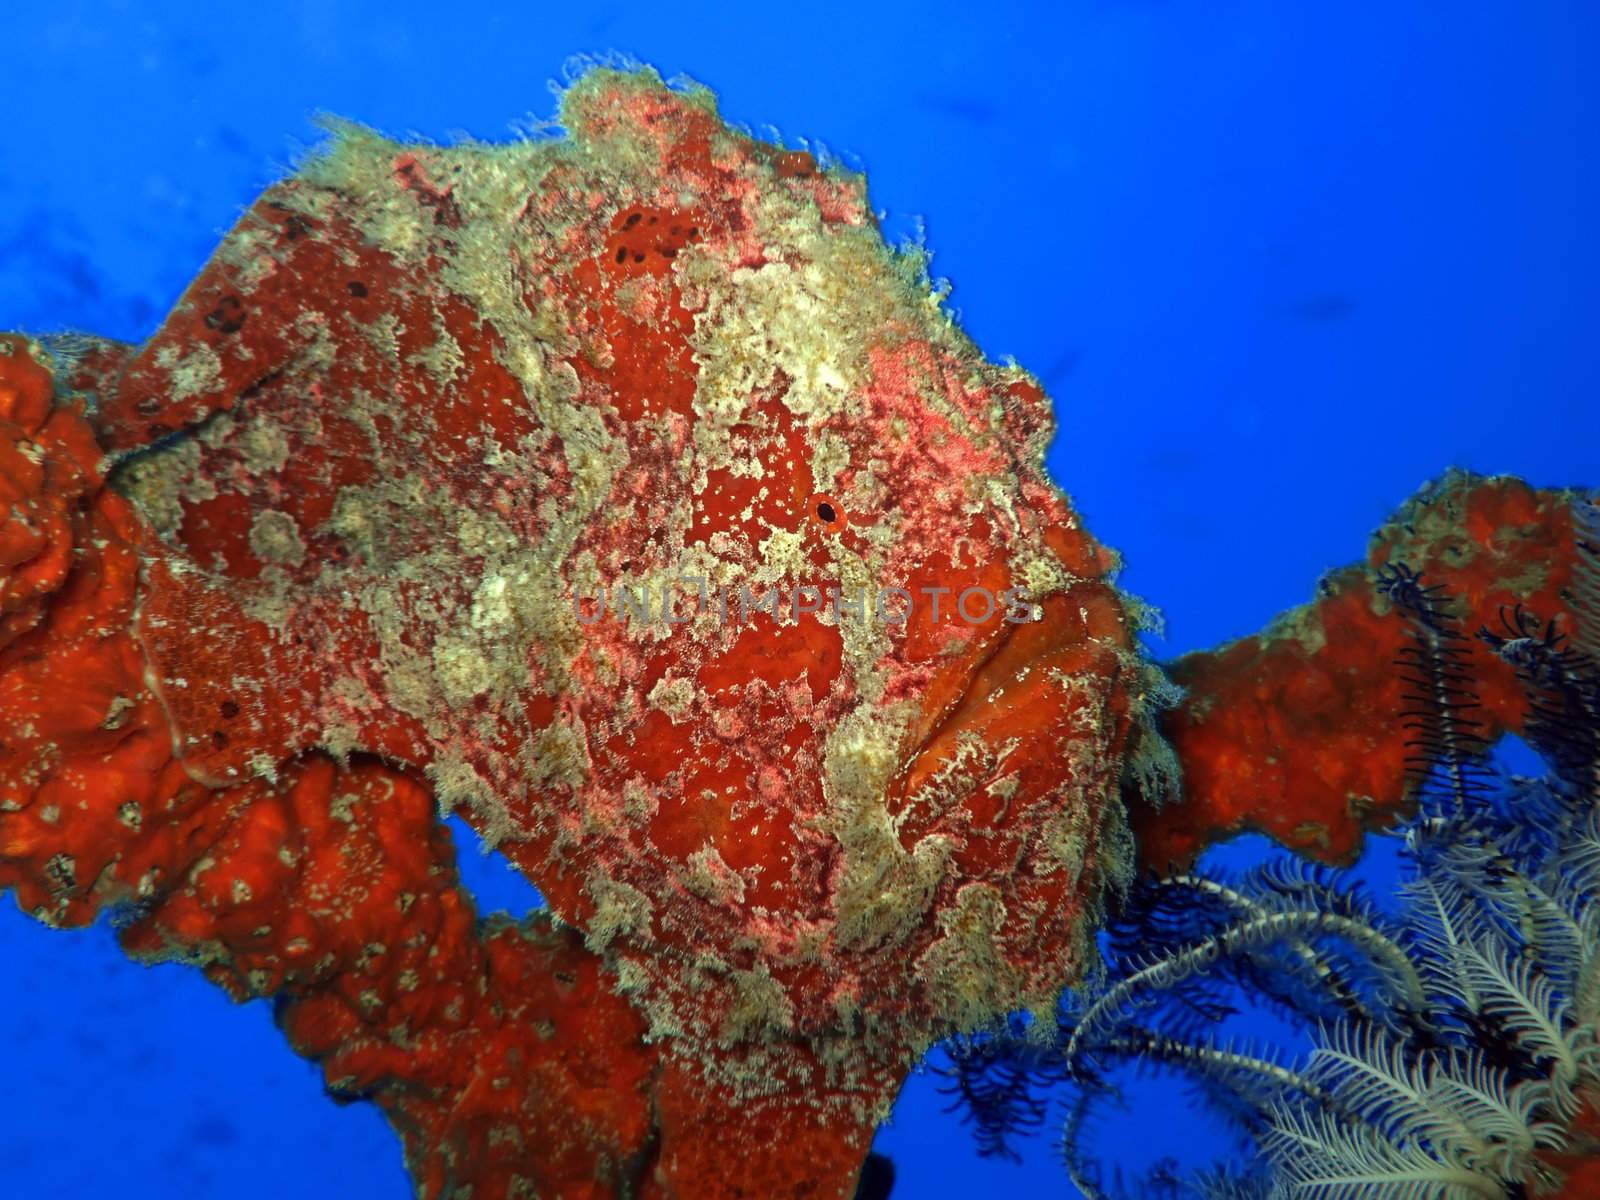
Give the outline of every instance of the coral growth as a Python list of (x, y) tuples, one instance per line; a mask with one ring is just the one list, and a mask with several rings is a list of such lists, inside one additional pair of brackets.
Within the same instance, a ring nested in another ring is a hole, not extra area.
[[(1400, 561), (1449, 591), (1466, 612), (1492, 613), (1520, 602), (1552, 619), (1570, 621), (1575, 567), (1572, 492), (1537, 490), (1511, 477), (1478, 477), (1456, 470), (1416, 495), (1373, 536), (1365, 562), (1331, 571), (1320, 582), (1316, 599), (1279, 617), (1260, 634), (1177, 660), (1168, 671), (1188, 694), (1162, 725), (1184, 767), (1184, 805), (1136, 817), (1141, 860), (1158, 871), (1183, 865), (1214, 839), (1255, 829), (1304, 854), (1332, 862), (1353, 858), (1364, 828), (1379, 828), (1403, 816), (1412, 802), (1407, 746), (1391, 733), (1407, 684), (1391, 667), (1411, 636), (1373, 572)], [(1467, 643), (1460, 666), (1477, 680), (1482, 737), (1491, 742), (1503, 732), (1522, 733), (1527, 709), (1513, 668), (1476, 643)]]
[[(619, 1191), (654, 1145), (643, 1022), (613, 990), (576, 932), (540, 916), (525, 927), (477, 926), (470, 899), (454, 881), (453, 855), (426, 787), (414, 776), (366, 757), (338, 764), (322, 753), (304, 756), (264, 777), (216, 789), (194, 779), (179, 757), (138, 636), (140, 570), (173, 570), (173, 562), (122, 497), (103, 486), (100, 452), (76, 402), (51, 404), (51, 381), (37, 346), (0, 337), (0, 493), (8, 503), (0, 680), (0, 878), (26, 910), (53, 924), (83, 924), (108, 905), (118, 907), (125, 947), (134, 955), (192, 960), (237, 997), (277, 994), (285, 1028), (299, 1052), (322, 1060), (334, 1095), (371, 1097), (405, 1136), (410, 1166), (424, 1194), (449, 1194), (470, 1178), (489, 1196), (518, 1176), (545, 1194), (581, 1195), (614, 1181)], [(552, 1139), (535, 1150), (503, 1136), (506, 1129), (543, 1129)]]

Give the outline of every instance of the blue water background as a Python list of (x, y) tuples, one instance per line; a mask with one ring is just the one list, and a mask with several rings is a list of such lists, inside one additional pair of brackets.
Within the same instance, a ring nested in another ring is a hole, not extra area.
[[(77, 329), (133, 340), (147, 336), (245, 204), (318, 140), (311, 115), (327, 110), (402, 136), (503, 138), (515, 120), (552, 114), (550, 84), (571, 53), (619, 50), (715, 87), (731, 120), (816, 140), (865, 167), (893, 237), (925, 236), (967, 329), (991, 356), (1012, 355), (1041, 376), (1054, 397), (1062, 426), (1049, 465), (1096, 533), (1126, 555), (1125, 584), (1168, 614), (1162, 657), (1244, 634), (1308, 595), (1321, 570), (1360, 557), (1368, 533), (1421, 483), (1454, 463), (1558, 486), (1600, 481), (1600, 7), (1581, 0), (1446, 4), (1422, 0), (1067, 0), (1054, 4), (571, 5), (280, 0), (270, 5), (61, 1), (7, 4), (0, 50), (0, 328)], [(0, 1194), (393, 1200), (410, 1195), (396, 1143), (373, 1108), (327, 1103), (315, 1070), (288, 1053), (262, 1004), (234, 1007), (190, 969), (128, 965), (105, 929), (55, 934), (22, 917), (8, 898), (0, 910)], [(880, 1144), (900, 1168), (896, 1198), (1071, 1194), (1042, 1138), (1025, 1166), (978, 1161), (926, 1078), (913, 1080)], [(1176, 1099), (1113, 1133), (1138, 1147), (1210, 1137)], [(462, 835), (469, 881), (488, 907), (526, 905), (529, 891)]]

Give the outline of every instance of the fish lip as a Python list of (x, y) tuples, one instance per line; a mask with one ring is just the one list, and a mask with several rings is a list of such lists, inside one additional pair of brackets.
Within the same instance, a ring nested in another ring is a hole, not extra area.
[[(1006, 628), (971, 663), (962, 684), (910, 743), (905, 761), (892, 779), (886, 800), (892, 813), (902, 813), (913, 791), (912, 780), (928, 775), (926, 758), (955, 743), (964, 730), (977, 728), (978, 736), (989, 737), (993, 730), (982, 728), (985, 718), (993, 713), (995, 700), (1011, 683), (1021, 681), (1036, 667), (1047, 667), (1078, 655), (1091, 654), (1083, 666), (1096, 676), (1105, 673), (1092, 666), (1094, 645), (1125, 652), (1132, 647), (1132, 635), (1116, 589), (1102, 580), (1084, 580), (1038, 602), (1042, 612), (1038, 621), (1002, 623)], [(1116, 634), (1108, 640), (1109, 629), (1096, 629), (1107, 616), (1116, 623)]]

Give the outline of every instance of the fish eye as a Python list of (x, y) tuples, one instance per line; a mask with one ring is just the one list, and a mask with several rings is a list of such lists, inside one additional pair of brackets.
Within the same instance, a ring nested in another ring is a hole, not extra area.
[(844, 530), (849, 523), (844, 509), (833, 496), (825, 493), (813, 493), (808, 503), (814, 519), (823, 529), (835, 532)]

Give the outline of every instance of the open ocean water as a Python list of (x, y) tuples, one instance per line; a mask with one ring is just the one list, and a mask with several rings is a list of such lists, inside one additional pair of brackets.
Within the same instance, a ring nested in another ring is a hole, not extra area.
[[(1123, 585), (1166, 613), (1162, 659), (1248, 633), (1308, 596), (1323, 569), (1360, 558), (1369, 532), (1422, 483), (1454, 464), (1556, 487), (1600, 482), (1600, 7), (1585, 0), (1062, 0), (1058, 3), (716, 5), (280, 0), (270, 5), (11, 0), (0, 41), (0, 329), (146, 338), (247, 202), (320, 140), (313, 115), (333, 112), (399, 136), (505, 138), (519, 119), (547, 117), (568, 56), (616, 51), (712, 86), (731, 120), (818, 142), (866, 171), (892, 238), (925, 238), (965, 327), (990, 356), (1012, 355), (1042, 379), (1060, 417), (1049, 465), (1094, 532), (1126, 557)], [(0, 1195), (277, 1200), (289, 1195), (395, 1200), (410, 1194), (397, 1144), (374, 1107), (328, 1103), (316, 1070), (287, 1051), (265, 1004), (235, 1007), (190, 968), (132, 966), (105, 928), (54, 934), (3, 902), (0, 916)], [(896, 1198), (1071, 1195), (1045, 1132), (1022, 1165), (980, 1160), (926, 1075), (913, 1079), (877, 1145), (898, 1167)], [(535, 895), (454, 824), (482, 908), (526, 908)], [(1145, 1109), (1121, 1134), (1141, 1149), (1216, 1136), (1185, 1118), (1182, 1097)]]

